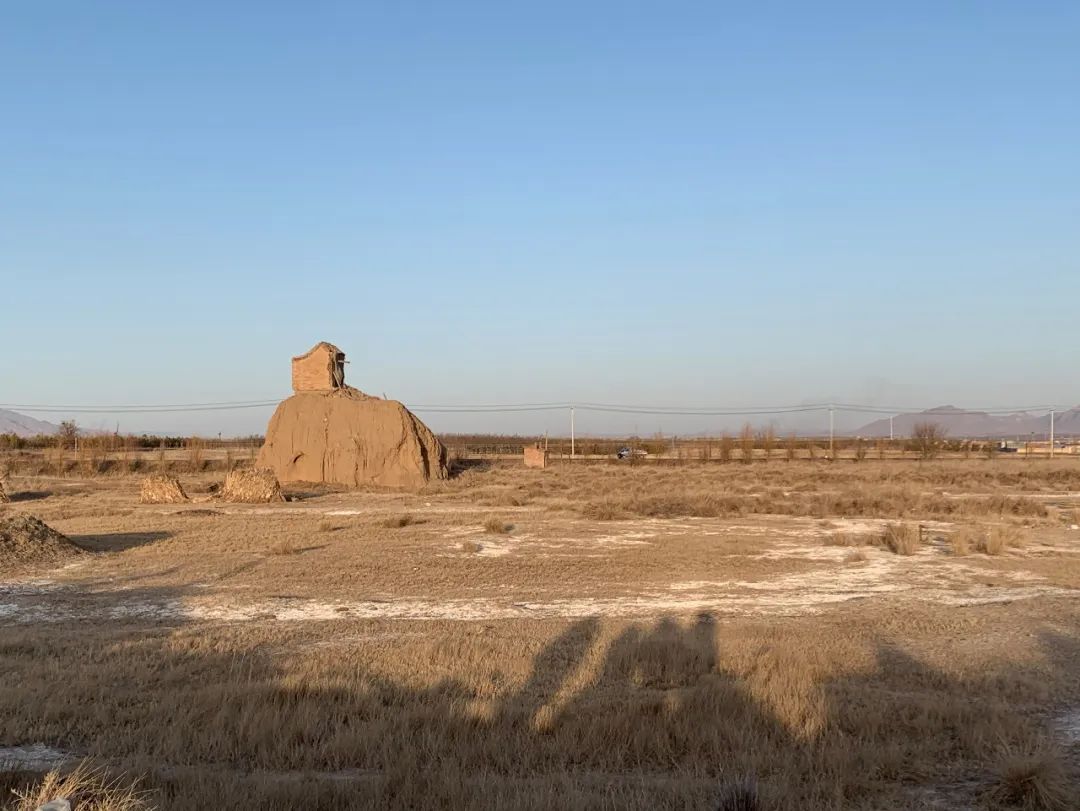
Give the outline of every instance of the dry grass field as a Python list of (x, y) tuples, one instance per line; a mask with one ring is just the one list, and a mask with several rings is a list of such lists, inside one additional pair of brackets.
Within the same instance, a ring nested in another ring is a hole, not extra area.
[(33, 514), (89, 551), (58, 562), (0, 564), (0, 806), (28, 810), (54, 789), (41, 781), (74, 781), (86, 808), (701, 809), (1072, 809), (1080, 800), (1080, 460), (975, 459), (937, 462), (776, 462), (747, 465), (563, 465), (540, 471), (505, 465), (470, 469), (417, 495), (290, 486), (285, 503), (236, 505), (213, 498), (223, 474), (180, 474), (189, 503), (140, 505), (138, 476), (9, 477), (3, 514)]

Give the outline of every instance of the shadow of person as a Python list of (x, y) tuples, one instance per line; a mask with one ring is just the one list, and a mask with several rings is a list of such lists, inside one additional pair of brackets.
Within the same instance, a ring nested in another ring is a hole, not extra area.
[(175, 533), (167, 531), (148, 531), (144, 532), (117, 532), (113, 533), (72, 535), (68, 538), (76, 544), (86, 550), (96, 552), (104, 552), (121, 551), (154, 543), (172, 537)]

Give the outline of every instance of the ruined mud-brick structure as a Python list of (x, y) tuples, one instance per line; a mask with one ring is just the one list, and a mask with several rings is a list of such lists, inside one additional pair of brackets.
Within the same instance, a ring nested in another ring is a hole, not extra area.
[(447, 452), (432, 432), (401, 403), (370, 396), (344, 383), (345, 354), (333, 345), (322, 341), (305, 354), (292, 359), (293, 396), (280, 403), (271, 419), (256, 467), (271, 470), (280, 482), (325, 482), (350, 486), (373, 485), (417, 490), (432, 479), (447, 479)]
[(532, 447), (526, 446), (524, 449), (524, 465), (528, 468), (546, 468), (548, 464), (548, 451), (538, 445)]
[(344, 387), (344, 374), (345, 354), (336, 347), (326, 342), (320, 342), (305, 354), (292, 358), (292, 386), (294, 392), (317, 391), (330, 391)]

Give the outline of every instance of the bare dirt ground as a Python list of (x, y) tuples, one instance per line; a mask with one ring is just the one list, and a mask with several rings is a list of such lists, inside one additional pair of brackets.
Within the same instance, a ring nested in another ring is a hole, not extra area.
[[(32, 773), (83, 758), (139, 779), (149, 803), (162, 808), (558, 808), (718, 808), (743, 789), (763, 808), (1077, 808), (1080, 749), (1080, 462), (966, 460), (946, 463), (782, 463), (670, 467), (568, 466), (534, 472), (507, 466), (466, 472), (417, 495), (289, 487), (290, 502), (240, 506), (212, 500), (210, 474), (182, 476), (192, 504), (139, 506), (137, 477), (9, 478), (10, 512), (32, 513), (91, 552), (63, 564), (0, 568), (0, 755), (12, 787), (34, 779)], [(913, 547), (895, 552), (883, 537), (898, 522)]]

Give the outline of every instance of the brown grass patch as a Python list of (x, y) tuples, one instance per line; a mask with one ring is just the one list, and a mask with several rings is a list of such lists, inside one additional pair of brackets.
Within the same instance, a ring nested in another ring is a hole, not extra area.
[(146, 793), (139, 791), (136, 784), (126, 782), (120, 778), (110, 779), (103, 769), (91, 767), (85, 763), (68, 772), (53, 770), (44, 775), (39, 781), (27, 788), (12, 790), (15, 802), (3, 805), (4, 811), (33, 811), (55, 799), (66, 799), (74, 811), (149, 811), (153, 808)]
[(717, 811), (760, 811), (763, 807), (760, 800), (756, 781), (748, 776), (739, 779), (725, 782), (721, 787), (718, 799)]
[(991, 556), (1003, 555), (1008, 549), (1023, 546), (1023, 537), (1016, 527), (999, 525), (979, 530), (976, 545), (976, 551)]
[(953, 556), (967, 556), (978, 546), (980, 538), (979, 531), (973, 527), (960, 527), (955, 529), (949, 538), (950, 552)]
[(885, 528), (882, 535), (882, 545), (894, 554), (903, 555), (913, 555), (918, 551), (922, 543), (920, 528), (916, 525), (905, 523), (890, 523)]
[(275, 556), (284, 556), (297, 554), (301, 551), (300, 547), (296, 546), (292, 540), (287, 537), (269, 546), (268, 553)]
[(832, 532), (826, 535), (824, 539), (824, 545), (828, 546), (849, 547), (857, 547), (879, 545), (880, 541), (879, 537), (875, 535), (862, 532), (848, 532), (840, 530)]
[(390, 516), (383, 521), (383, 526), (387, 528), (403, 528), (411, 525), (417, 523), (417, 519), (412, 515), (408, 513), (404, 513), (398, 515)]
[(618, 520), (627, 518), (630, 514), (625, 507), (611, 501), (605, 500), (586, 504), (582, 510), (583, 517), (593, 520), (604, 521)]
[(1028, 811), (1063, 811), (1076, 807), (1074, 803), (1077, 797), (1064, 769), (1060, 753), (1051, 747), (1043, 745), (1025, 750), (1007, 749), (1002, 755), (995, 770), (995, 781), (989, 793), (991, 802), (995, 807)]
[(140, 484), (140, 503), (147, 504), (166, 504), (187, 502), (189, 499), (179, 479), (171, 474), (158, 473), (145, 477)]
[(492, 534), (508, 534), (514, 529), (514, 525), (496, 516), (490, 516), (485, 521), (483, 525), (485, 531)]
[(475, 541), (470, 540), (462, 542), (461, 551), (472, 554), (480, 552), (483, 548), (481, 544)]
[(226, 476), (221, 493), (223, 499), (228, 502), (245, 503), (267, 503), (284, 501), (280, 485), (274, 473), (267, 469), (238, 469), (229, 472)]

